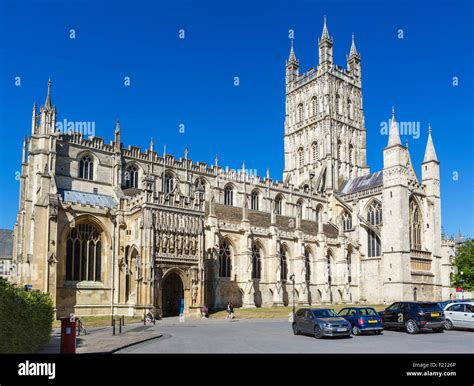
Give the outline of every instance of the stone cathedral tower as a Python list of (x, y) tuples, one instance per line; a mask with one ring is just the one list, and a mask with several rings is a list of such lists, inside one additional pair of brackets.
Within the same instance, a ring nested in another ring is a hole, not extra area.
[(290, 183), (307, 188), (311, 187), (319, 191), (337, 191), (343, 181), (367, 174), (368, 170), (366, 163), (366, 130), (364, 124), (362, 96), (360, 56), (356, 49), (353, 35), (346, 69), (333, 64), (333, 42), (324, 19), (323, 35), (318, 39), (319, 55), (319, 64), (305, 73), (299, 75), (299, 64), (292, 44), (289, 58), (286, 63), (286, 109), (284, 143), (285, 165), (283, 176), (285, 182)]

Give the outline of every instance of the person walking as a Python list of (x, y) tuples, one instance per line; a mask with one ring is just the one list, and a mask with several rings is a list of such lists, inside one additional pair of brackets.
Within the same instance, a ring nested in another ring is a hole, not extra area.
[(234, 319), (234, 307), (232, 302), (230, 302), (229, 305), (229, 315), (231, 320)]
[(227, 313), (226, 319), (229, 320), (231, 319), (231, 302), (228, 302), (227, 305), (226, 309)]

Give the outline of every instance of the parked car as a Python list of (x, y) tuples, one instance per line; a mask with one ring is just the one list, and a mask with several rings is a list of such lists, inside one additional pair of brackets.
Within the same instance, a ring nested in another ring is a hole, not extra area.
[(474, 300), (472, 299), (453, 299), (455, 300), (450, 300), (442, 301), (438, 302), (438, 305), (444, 310), (448, 304), (455, 303), (473, 302)]
[(418, 333), (422, 329), (431, 329), (434, 331), (439, 333), (444, 331), (444, 313), (441, 307), (436, 302), (395, 302), (383, 311), (379, 313), (382, 318), (383, 324), (385, 328), (401, 328), (405, 329), (407, 333), (412, 334)]
[(474, 302), (459, 302), (457, 303), (451, 303), (446, 306), (444, 310), (445, 316), (445, 327), (448, 331), (456, 328), (469, 329), (474, 329)]
[(331, 309), (300, 309), (296, 312), (292, 326), (294, 334), (298, 335), (302, 333), (313, 334), (318, 339), (327, 336), (345, 336), (347, 337), (351, 335), (351, 324), (343, 318), (339, 316)]
[(382, 332), (383, 328), (383, 324), (381, 318), (375, 309), (370, 307), (348, 307), (343, 309), (337, 314), (348, 321), (351, 325), (351, 331), (353, 335), (358, 335), (364, 332), (371, 331), (378, 335)]

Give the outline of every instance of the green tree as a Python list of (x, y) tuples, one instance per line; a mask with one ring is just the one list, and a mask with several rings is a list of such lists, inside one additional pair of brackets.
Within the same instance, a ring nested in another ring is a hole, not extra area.
[(459, 251), (454, 261), (454, 265), (457, 269), (457, 274), (451, 274), (451, 279), (454, 287), (461, 287), (465, 290), (470, 291), (474, 290), (474, 240), (469, 240), (464, 243), (459, 249)]

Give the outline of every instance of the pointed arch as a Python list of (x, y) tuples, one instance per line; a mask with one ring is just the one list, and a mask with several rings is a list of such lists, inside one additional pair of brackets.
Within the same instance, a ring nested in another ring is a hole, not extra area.
[(229, 183), (224, 188), (224, 205), (231, 206), (235, 205), (234, 204), (234, 189), (233, 185)]
[(281, 282), (286, 282), (288, 278), (288, 266), (289, 252), (288, 254), (289, 249), (286, 243), (282, 243), (280, 247), (280, 252), (279, 250), (280, 258), (280, 278)]
[(259, 240), (255, 240), (252, 244), (252, 249), (251, 253), (252, 261), (252, 273), (251, 275), (252, 279), (256, 279), (260, 280), (262, 275), (262, 253), (263, 249)]
[(230, 278), (232, 270), (232, 253), (231, 244), (228, 238), (222, 238), (224, 239), (220, 242), (218, 254), (219, 268), (219, 277), (224, 278)]
[(137, 163), (132, 161), (133, 162), (128, 162), (125, 166), (124, 170), (123, 181), (124, 181), (123, 186), (126, 188), (138, 188), (139, 186), (139, 177), (141, 170), (141, 168)]
[(259, 209), (259, 205), (260, 191), (257, 189), (253, 189), (251, 193), (251, 205), (250, 209), (253, 210), (258, 211)]
[(166, 194), (171, 194), (173, 191), (174, 186), (174, 182), (175, 174), (171, 171), (168, 170), (164, 172), (163, 177), (163, 192)]
[(423, 222), (423, 218), (419, 203), (417, 199), (412, 195), (409, 200), (409, 228), (410, 248), (413, 250), (422, 250), (422, 238)]
[(284, 197), (280, 192), (275, 198), (275, 213), (279, 215), (283, 215), (284, 213), (284, 209), (283, 211), (284, 205)]

